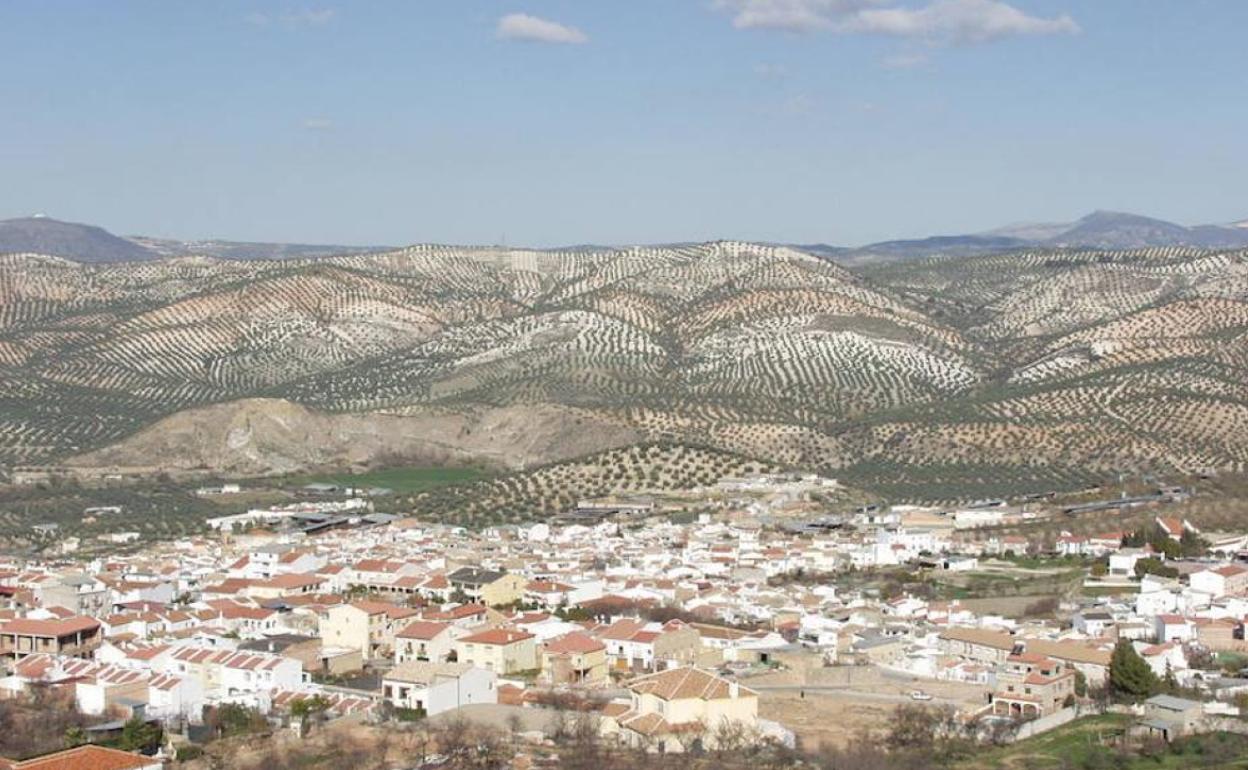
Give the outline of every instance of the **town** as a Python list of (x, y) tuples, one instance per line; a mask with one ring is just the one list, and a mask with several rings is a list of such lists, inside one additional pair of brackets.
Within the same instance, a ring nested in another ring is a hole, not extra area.
[[(559, 760), (572, 724), (604, 751), (691, 757), (748, 746), (790, 757), (840, 751), (907, 715), (947, 720), (928, 737), (1002, 748), (1086, 722), (1114, 729), (1120, 745), (1178, 745), (1196, 735), (1248, 735), (1239, 710), (1248, 703), (1248, 532), (1206, 532), (1166, 507), (1187, 496), (1178, 488), (1097, 504), (976, 502), (953, 508), (866, 505), (844, 514), (819, 514), (813, 502), (838, 484), (808, 473), (724, 478), (707, 492), (716, 508), (682, 523), (653, 497), (583, 500), (554, 521), (473, 530), (373, 511), (356, 488), (310, 484), (304, 502), (209, 519), (199, 534), (113, 554), (77, 556), (78, 545), (0, 564), (0, 652), (7, 669), (0, 691), (17, 716), (28, 711), (61, 732), (18, 735), (22, 752), (52, 751), (49, 757), (89, 756), (93, 767), (155, 767), (213, 757), (244, 768), (257, 735), (297, 752), (340, 735), (425, 735), (424, 748), (387, 767), (440, 766), (457, 756), (447, 725), (512, 735), (493, 766), (520, 767)], [(1074, 523), (1087, 513), (1134, 526), (1052, 538), (1001, 533), (1003, 524)], [(394, 747), (371, 741), (382, 763)], [(239, 494), (238, 484), (199, 493)]]

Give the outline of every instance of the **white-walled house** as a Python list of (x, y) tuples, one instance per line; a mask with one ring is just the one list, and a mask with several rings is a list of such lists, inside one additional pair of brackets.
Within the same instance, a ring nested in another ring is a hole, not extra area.
[(394, 650), (396, 662), (401, 664), (410, 661), (445, 662), (455, 649), (455, 640), (469, 633), (464, 629), (445, 622), (419, 620), (412, 622), (395, 634)]
[(1163, 678), (1169, 673), (1177, 672), (1187, 668), (1187, 662), (1181, 646), (1178, 642), (1167, 642), (1159, 644), (1149, 644), (1137, 642), (1132, 645), (1141, 657), (1158, 677)]
[(1208, 594), (1212, 597), (1217, 598), (1229, 595), (1241, 595), (1248, 591), (1248, 567), (1237, 564), (1230, 564), (1207, 569), (1192, 573), (1189, 577), (1189, 584), (1192, 590)]
[(215, 649), (203, 647), (187, 646), (176, 648), (162, 664), (163, 672), (196, 679), (203, 687), (205, 700), (229, 699), (234, 696), (258, 692), (271, 693), (275, 691), (299, 689), (303, 683), (302, 663), (295, 659), (269, 653)]
[(162, 719), (183, 718), (193, 723), (198, 723), (202, 717), (204, 702), (204, 692), (202, 684), (198, 680), (188, 677), (180, 677), (167, 674), (157, 674), (148, 681), (148, 716)]
[(421, 710), (431, 716), (470, 704), (497, 702), (496, 676), (493, 672), (464, 663), (439, 663), (411, 661), (397, 666), (383, 676), (382, 691), (386, 701), (398, 708)]
[(1154, 617), (1154, 634), (1158, 643), (1162, 643), (1174, 641), (1191, 641), (1195, 636), (1195, 624), (1190, 620), (1180, 615), (1170, 614), (1161, 614)]
[(1154, 557), (1151, 548), (1145, 548), (1125, 548), (1109, 555), (1108, 564), (1108, 574), (1120, 577), (1130, 577), (1135, 575), (1135, 565), (1140, 559)]
[(1075, 613), (1072, 617), (1072, 627), (1081, 633), (1091, 637), (1103, 637), (1115, 623), (1113, 616), (1110, 612), (1102, 609), (1089, 609)]

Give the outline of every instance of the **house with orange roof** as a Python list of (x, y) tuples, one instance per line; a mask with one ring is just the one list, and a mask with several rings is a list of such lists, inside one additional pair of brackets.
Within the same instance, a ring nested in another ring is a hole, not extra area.
[(608, 662), (612, 670), (642, 672), (695, 663), (701, 651), (701, 635), (696, 629), (680, 621), (670, 621), (664, 624), (627, 619), (621, 619), (600, 631), (598, 636), (606, 645)]
[(1162, 643), (1170, 641), (1189, 641), (1195, 637), (1195, 625), (1191, 619), (1179, 614), (1163, 613), (1154, 616), (1154, 637), (1157, 642)]
[(1185, 531), (1195, 534), (1199, 534), (1199, 530), (1187, 520), (1175, 517), (1155, 517), (1155, 523), (1167, 537), (1176, 542), (1180, 541)]
[(1125, 535), (1122, 531), (1109, 531), (1088, 537), (1089, 553), (1093, 556), (1102, 556), (1106, 554), (1120, 549)]
[(6, 687), (11, 690), (24, 689), (36, 684), (42, 687), (65, 688), (72, 692), (77, 708), (84, 714), (96, 716), (119, 711), (142, 715), (146, 718), (185, 718), (197, 722), (202, 713), (203, 693), (199, 682), (187, 677), (153, 672), (150, 667), (139, 667), (39, 654), (30, 656), (15, 664), (12, 676), (5, 680)]
[(350, 571), (349, 581), (350, 585), (385, 591), (391, 588), (400, 578), (420, 576), (421, 568), (415, 564), (410, 562), (390, 559), (373, 559), (361, 560), (353, 565)]
[(552, 581), (539, 581), (535, 580), (527, 583), (524, 590), (524, 601), (552, 610), (568, 603), (568, 597), (573, 588), (569, 585)]
[(510, 628), (493, 628), (462, 637), (455, 642), (456, 660), (505, 676), (525, 671), (534, 671), (540, 669), (541, 659), (538, 653), (536, 637), (532, 634)]
[(457, 639), (468, 634), (463, 628), (444, 622), (420, 619), (410, 622), (395, 634), (395, 659), (397, 663), (412, 661), (444, 662), (452, 657)]
[(0, 770), (161, 770), (164, 766), (163, 760), (135, 753), (127, 752), (95, 745), (88, 744), (23, 760), (11, 760), (0, 757)]
[(196, 679), (202, 687), (205, 698), (210, 700), (285, 690), (303, 689), (303, 674), (301, 661), (280, 655), (255, 651), (227, 650), (189, 645), (178, 647), (156, 667), (158, 672)]
[(86, 616), (75, 616), (64, 619), (42, 620), (27, 618), (17, 618), (0, 623), (0, 658), (7, 660), (18, 660), (30, 654), (43, 653), (73, 657), (91, 658), (103, 639), (102, 627), (99, 621)]
[(219, 608), (219, 623), (229, 631), (245, 637), (252, 637), (275, 631), (279, 625), (280, 617), (276, 611), (249, 604), (243, 604), (235, 602), (225, 602)]
[(668, 753), (715, 749), (717, 737), (733, 726), (743, 728), (747, 734), (758, 728), (758, 693), (695, 667), (681, 667), (637, 678), (628, 683), (629, 703), (603, 712), (602, 731), (633, 747)]
[(1159, 678), (1164, 678), (1170, 673), (1175, 673), (1188, 668), (1186, 656), (1180, 643), (1171, 641), (1159, 644), (1150, 644), (1143, 642), (1134, 642), (1133, 646), (1141, 657)]
[(1075, 671), (1042, 654), (1033, 652), (1017, 652), (1008, 656), (1001, 670), (989, 677), (993, 688), (989, 696), (994, 715), (1022, 718), (1036, 718), (1056, 712), (1075, 699)]
[(379, 601), (359, 601), (330, 608), (320, 620), (320, 635), (326, 645), (360, 650), (366, 660), (388, 655), (393, 648), (395, 634), (419, 614), (419, 610)]
[(118, 643), (112, 640), (105, 640), (97, 652), (94, 659), (101, 663), (142, 670), (155, 670), (158, 661), (168, 657), (172, 651), (171, 645), (142, 642), (134, 642)]
[(582, 632), (572, 632), (545, 642), (541, 650), (543, 676), (554, 685), (598, 685), (606, 682), (608, 678), (608, 669), (605, 643)]
[(487, 623), (496, 624), (501, 621), (501, 615), (497, 611), (491, 610), (484, 605), (471, 603), (451, 606), (441, 609), (426, 609), (421, 614), (422, 619), (448, 623), (465, 629), (473, 629)]
[(1189, 575), (1189, 585), (1193, 591), (1205, 593), (1214, 598), (1218, 598), (1226, 596), (1242, 596), (1248, 593), (1248, 567), (1241, 564), (1227, 564), (1217, 567), (1203, 569)]
[(301, 595), (316, 594), (326, 589), (328, 581), (325, 577), (312, 573), (282, 573), (267, 579), (252, 582), (244, 591), (244, 595), (257, 599), (273, 599)]

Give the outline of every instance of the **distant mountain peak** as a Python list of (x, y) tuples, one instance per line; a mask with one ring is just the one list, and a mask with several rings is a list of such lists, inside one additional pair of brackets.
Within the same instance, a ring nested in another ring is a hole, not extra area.
[(36, 253), (89, 263), (102, 262), (150, 261), (160, 256), (140, 245), (95, 226), (58, 220), (43, 214), (0, 221), (0, 253)]

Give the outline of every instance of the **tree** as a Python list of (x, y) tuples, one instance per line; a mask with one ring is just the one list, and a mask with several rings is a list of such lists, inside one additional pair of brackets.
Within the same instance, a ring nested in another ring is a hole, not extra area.
[(936, 728), (938, 720), (933, 712), (924, 706), (913, 704), (905, 704), (897, 707), (894, 711), (893, 722), (886, 739), (888, 747), (895, 751), (906, 751), (926, 754), (932, 750), (936, 737)]
[(1123, 639), (1116, 644), (1111, 657), (1109, 672), (1110, 686), (1112, 691), (1116, 696), (1134, 701), (1144, 699), (1159, 692), (1161, 684), (1157, 676), (1143, 659), (1135, 650), (1130, 641)]
[(206, 723), (214, 729), (218, 736), (226, 737), (261, 731), (267, 726), (267, 721), (257, 710), (239, 704), (229, 703), (224, 703), (210, 710), (206, 717)]
[(116, 747), (124, 751), (134, 751), (149, 750), (159, 746), (163, 736), (161, 728), (157, 725), (145, 721), (136, 716), (124, 723), (120, 737), (116, 740)]
[(1160, 560), (1154, 557), (1137, 559), (1134, 569), (1136, 575), (1140, 577), (1146, 574), (1153, 574), (1161, 577), (1172, 578), (1177, 577), (1179, 573), (1177, 569), (1166, 565)]
[(1182, 533), (1179, 543), (1179, 548), (1180, 554), (1184, 557), (1197, 557), (1205, 555), (1210, 544), (1192, 530), (1185, 528)]
[(290, 708), (290, 712), (293, 717), (306, 717), (325, 712), (331, 705), (330, 701), (323, 695), (317, 694), (310, 698), (298, 698), (292, 701)]

